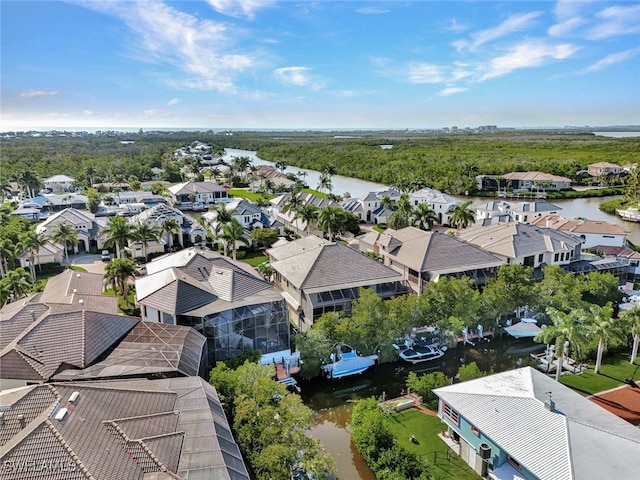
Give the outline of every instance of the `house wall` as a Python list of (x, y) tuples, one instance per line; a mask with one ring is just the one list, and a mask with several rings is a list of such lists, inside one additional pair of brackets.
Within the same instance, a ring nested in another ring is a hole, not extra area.
[(626, 235), (593, 234), (580, 234), (579, 236), (585, 240), (582, 246), (583, 250), (584, 249), (600, 245), (603, 246), (625, 246)]

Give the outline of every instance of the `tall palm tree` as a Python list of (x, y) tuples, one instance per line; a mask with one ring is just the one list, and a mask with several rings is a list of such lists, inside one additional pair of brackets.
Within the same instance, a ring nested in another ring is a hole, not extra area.
[(32, 284), (29, 279), (29, 273), (23, 268), (20, 267), (16, 269), (9, 271), (1, 281), (5, 286), (13, 300), (20, 298), (30, 291)]
[(135, 278), (136, 264), (132, 259), (126, 258), (124, 259), (115, 259), (108, 263), (105, 268), (105, 274), (104, 279), (105, 285), (111, 286), (116, 293), (116, 295), (120, 294), (123, 300), (129, 305), (128, 295), (129, 289), (129, 283), (131, 279)]
[(624, 322), (613, 319), (613, 308), (610, 302), (603, 307), (593, 304), (589, 306), (589, 333), (599, 339), (594, 373), (599, 373), (601, 366), (603, 354), (608, 345), (620, 343), (624, 340), (625, 335)]
[(101, 232), (105, 239), (104, 244), (108, 249), (115, 246), (116, 252), (116, 258), (122, 258), (122, 249), (127, 245), (132, 233), (132, 226), (121, 216), (110, 216), (106, 226)]
[(248, 246), (249, 242), (245, 236), (245, 228), (234, 218), (232, 221), (223, 226), (221, 237), (224, 241), (226, 246), (226, 254), (228, 255), (230, 249), (232, 254), (232, 258), (236, 261), (237, 253), (237, 243), (243, 243)]
[(12, 193), (12, 189), (10, 183), (4, 180), (0, 180), (0, 203), (3, 203), (6, 198)]
[(14, 177), (15, 180), (18, 184), (27, 194), (28, 198), (32, 198), (38, 193), (42, 186), (42, 183), (36, 173), (30, 170), (24, 170), (17, 173)]
[[(166, 232), (168, 239), (168, 248), (171, 249), (173, 245), (173, 239), (174, 233), (180, 232), (181, 228), (180, 225), (176, 219), (172, 217), (166, 217), (162, 222), (161, 227), (161, 232)], [(198, 219), (203, 218), (202, 216)]]
[(282, 213), (289, 213), (293, 214), (292, 222), (296, 223), (296, 229), (297, 227), (297, 221), (300, 217), (299, 216), (299, 212), (304, 204), (303, 200), (300, 193), (294, 193), (292, 192), (285, 201), (282, 209)]
[(318, 218), (320, 210), (315, 204), (310, 203), (301, 206), (297, 212), (300, 219), (306, 222), (306, 233), (309, 234), (314, 223)]
[(630, 330), (633, 337), (632, 349), (630, 363), (635, 364), (640, 343), (640, 307), (635, 307), (635, 308), (628, 310), (623, 311), (620, 316)]
[(65, 257), (67, 264), (69, 263), (68, 252), (69, 246), (75, 247), (78, 241), (78, 233), (71, 225), (66, 222), (60, 222), (57, 226), (53, 233), (52, 238), (54, 242), (63, 244), (64, 248)]
[(331, 177), (326, 171), (324, 171), (319, 175), (318, 187), (317, 187), (319, 191), (324, 192), (330, 193), (332, 190), (333, 186), (332, 182)]
[(470, 207), (472, 201), (468, 201), (461, 204), (457, 204), (453, 207), (452, 214), (449, 220), (450, 225), (456, 228), (465, 228), (474, 222), (475, 222), (475, 213)]
[(413, 222), (415, 226), (422, 230), (432, 230), (434, 226), (438, 221), (437, 215), (433, 209), (426, 203), (422, 203), (417, 206), (413, 212)]
[(19, 253), (17, 247), (10, 238), (0, 238), (0, 277), (4, 278), (6, 274), (10, 269), (10, 261), (13, 263), (16, 257)]
[(38, 263), (39, 269), (41, 270), (39, 259), (39, 249), (49, 243), (49, 238), (45, 235), (36, 233), (34, 229), (23, 233), (20, 237), (20, 243), (23, 250), (26, 251), (29, 262), (29, 270), (34, 284), (36, 280), (35, 263)]
[(147, 222), (142, 221), (132, 227), (132, 237), (136, 240), (142, 242), (142, 252), (146, 262), (147, 259), (147, 246), (148, 242), (157, 242), (160, 240), (161, 232), (159, 228), (154, 226)]
[(556, 381), (560, 382), (560, 377), (565, 358), (565, 347), (571, 347), (579, 353), (584, 345), (584, 336), (586, 327), (584, 318), (585, 314), (584, 310), (573, 310), (567, 313), (551, 308), (547, 308), (547, 314), (553, 323), (542, 330), (534, 339), (537, 342), (543, 342), (546, 344), (554, 343), (556, 355), (558, 356), (558, 365), (556, 373)]
[(319, 229), (328, 234), (330, 241), (334, 241), (335, 234), (340, 232), (344, 228), (346, 219), (346, 211), (340, 207), (334, 206), (328, 206), (320, 210), (317, 225)]

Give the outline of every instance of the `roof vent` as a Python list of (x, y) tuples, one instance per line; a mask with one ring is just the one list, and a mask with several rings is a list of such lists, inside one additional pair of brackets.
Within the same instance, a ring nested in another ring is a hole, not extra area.
[(548, 400), (544, 403), (545, 408), (550, 411), (554, 411), (555, 409), (555, 403), (552, 399), (552, 392), (550, 391), (548, 392), (546, 392), (549, 396)]
[(69, 397), (68, 401), (71, 403), (75, 403), (78, 399), (79, 397), (79, 393), (78, 391), (74, 391)]
[(73, 294), (77, 293), (77, 289), (75, 287), (72, 291), (72, 293), (75, 293)]
[(77, 274), (76, 275), (77, 278), (81, 278), (81, 274), (79, 273)]
[(84, 299), (80, 299), (79, 302), (79, 304), (84, 304)]
[(56, 413), (54, 417), (55, 420), (62, 421), (65, 417), (67, 413), (68, 409), (66, 408), (60, 408)]

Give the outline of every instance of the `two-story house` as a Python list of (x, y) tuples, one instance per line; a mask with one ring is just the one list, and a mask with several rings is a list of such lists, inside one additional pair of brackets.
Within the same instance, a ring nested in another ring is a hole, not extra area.
[(427, 283), (431, 281), (437, 282), (440, 278), (447, 277), (459, 278), (463, 276), (473, 279), (476, 285), (484, 285), (489, 278), (495, 277), (497, 270), (505, 261), (477, 247), (444, 233), (422, 231), (412, 226), (398, 230), (387, 229), (384, 234), (372, 231), (358, 237), (360, 251), (374, 253), (381, 256), (385, 265), (400, 273), (415, 295), (423, 292)]
[(621, 225), (598, 220), (576, 219), (570, 220), (558, 215), (546, 215), (535, 219), (531, 223), (535, 225), (560, 230), (574, 235), (583, 239), (583, 249), (605, 246), (623, 247), (627, 245), (626, 239), (629, 232)]
[(174, 205), (179, 206), (185, 205), (190, 207), (194, 203), (200, 203), (205, 205), (209, 205), (215, 203), (227, 201), (229, 198), (227, 190), (222, 186), (214, 182), (199, 182), (190, 181), (178, 184), (169, 187), (168, 189), (171, 195)]
[(429, 188), (424, 188), (409, 194), (411, 204), (415, 207), (422, 204), (428, 204), (432, 210), (436, 213), (439, 224), (448, 224), (453, 208), (460, 202), (452, 197), (436, 190)]
[(275, 282), (287, 302), (292, 319), (301, 331), (311, 327), (316, 319), (327, 312), (350, 312), (353, 301), (359, 297), (360, 287), (372, 288), (382, 299), (409, 292), (400, 273), (357, 251), (340, 243), (331, 242), (312, 235), (291, 242), (277, 246), (267, 250), (271, 266), (275, 272)]

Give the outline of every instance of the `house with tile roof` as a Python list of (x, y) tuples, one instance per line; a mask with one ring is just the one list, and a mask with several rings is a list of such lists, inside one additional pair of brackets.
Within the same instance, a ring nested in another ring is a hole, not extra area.
[(622, 247), (627, 245), (626, 239), (629, 232), (621, 225), (599, 220), (575, 219), (571, 220), (559, 215), (546, 215), (537, 218), (531, 223), (535, 225), (556, 229), (575, 235), (583, 239), (583, 249), (592, 248), (602, 246), (611, 246)]
[(100, 248), (101, 244), (98, 239), (98, 234), (100, 226), (95, 217), (92, 213), (74, 208), (68, 208), (49, 216), (45, 221), (36, 226), (36, 233), (45, 235), (52, 238), (60, 223), (65, 223), (73, 228), (78, 234), (78, 245), (68, 245), (68, 249), (73, 249), (72, 253), (85, 252), (89, 252), (92, 246), (95, 249)]
[(460, 278), (464, 276), (472, 279), (477, 286), (485, 285), (489, 279), (495, 277), (498, 269), (505, 261), (473, 245), (464, 242), (453, 236), (440, 232), (423, 231), (414, 227), (408, 227), (398, 230), (388, 229), (383, 233), (372, 231), (358, 237), (360, 252), (373, 252), (382, 257), (384, 264), (400, 273), (416, 295), (422, 293), (428, 282), (432, 281), (437, 282), (440, 278), (449, 277)]
[(136, 300), (141, 309), (143, 320), (192, 327), (207, 338), (207, 356), (210, 363), (234, 357), (249, 349), (261, 351), (264, 356), (289, 349), (289, 319), (284, 299), (271, 283), (259, 276), (255, 270), (247, 264), (238, 262), (207, 249), (193, 247), (157, 258), (146, 264), (147, 276), (136, 279)]
[[(295, 212), (290, 211), (286, 212), (283, 211), (291, 194), (286, 193), (270, 200), (270, 206), (267, 210), (267, 213), (270, 218), (278, 221), (286, 227), (290, 228), (295, 231), (301, 233), (306, 233), (307, 225), (303, 219), (295, 218)], [(303, 205), (313, 204), (320, 209), (330, 206), (338, 206), (338, 204), (326, 197), (321, 198), (306, 192), (299, 193), (302, 206)]]
[(519, 264), (529, 267), (538, 268), (553, 264), (564, 266), (579, 260), (583, 240), (575, 235), (558, 230), (517, 222), (511, 222), (485, 226), (475, 226), (459, 230), (455, 236), (460, 239), (485, 251), (501, 259), (507, 264)]
[[(260, 207), (249, 201), (242, 199), (233, 199), (224, 204), (224, 208), (232, 213), (232, 216), (246, 229), (250, 230), (254, 228), (277, 228), (282, 236), (284, 233), (284, 225), (280, 222), (269, 217)], [(217, 212), (213, 210), (202, 214), (202, 216), (212, 225), (216, 224)]]
[(111, 480), (115, 479), (140, 480), (194, 480), (198, 479), (249, 480), (250, 476), (230, 428), (215, 388), (199, 377), (109, 381), (69, 382), (27, 386), (0, 392), (0, 470), (3, 478), (51, 480)]
[[(159, 204), (128, 218), (128, 223), (134, 225), (140, 223), (147, 223), (161, 230), (163, 222), (167, 219), (174, 219), (178, 224), (181, 230), (170, 233), (165, 231), (161, 231), (160, 242), (149, 242), (147, 249), (147, 254), (154, 252), (163, 252), (165, 246), (170, 247), (178, 244), (183, 247), (187, 245), (198, 245), (206, 240), (206, 231), (198, 222), (195, 218), (174, 207), (164, 204)], [(142, 246), (140, 242), (136, 242), (130, 241), (128, 246), (136, 257), (142, 257)]]
[(446, 434), (440, 437), (479, 474), (493, 480), (589, 480), (603, 478), (629, 479), (638, 477), (638, 465), (632, 459), (640, 458), (640, 430), (569, 388), (531, 367), (525, 367), (439, 388), (434, 390), (439, 400), (438, 414), (447, 428)]
[(571, 179), (564, 177), (537, 171), (530, 171), (526, 172), (513, 172), (502, 175), (501, 178), (509, 185), (510, 189), (517, 190), (525, 190), (532, 191), (541, 189), (544, 190), (561, 190), (571, 188)]
[(52, 192), (63, 192), (70, 191), (74, 181), (74, 178), (64, 175), (54, 175), (43, 180), (44, 188)]
[(103, 296), (103, 275), (85, 272), (77, 272), (70, 269), (49, 280), (44, 291), (7, 304), (0, 310), (0, 389), (56, 380), (155, 376), (203, 375), (206, 364), (205, 338), (191, 328), (140, 322), (139, 318), (119, 315), (117, 298)]
[(621, 174), (625, 171), (623, 166), (609, 162), (596, 162), (587, 166), (587, 170), (588, 174), (597, 179), (599, 177), (603, 175), (607, 176), (611, 175), (612, 176)]
[(189, 181), (168, 187), (173, 204), (178, 207), (185, 206), (189, 206), (195, 202), (207, 205), (215, 203), (227, 201), (229, 197), (227, 189), (215, 182), (199, 182)]
[(340, 243), (332, 242), (310, 235), (267, 250), (271, 266), (275, 271), (275, 282), (287, 302), (292, 319), (301, 331), (311, 327), (316, 319), (327, 312), (350, 312), (353, 301), (359, 297), (359, 288), (371, 288), (382, 299), (408, 293), (408, 289), (400, 273), (361, 253)]
[(428, 204), (433, 211), (435, 212), (438, 219), (438, 223), (442, 225), (448, 224), (453, 208), (461, 202), (456, 199), (439, 191), (429, 188), (424, 188), (409, 194), (411, 204), (415, 207), (422, 204)]

